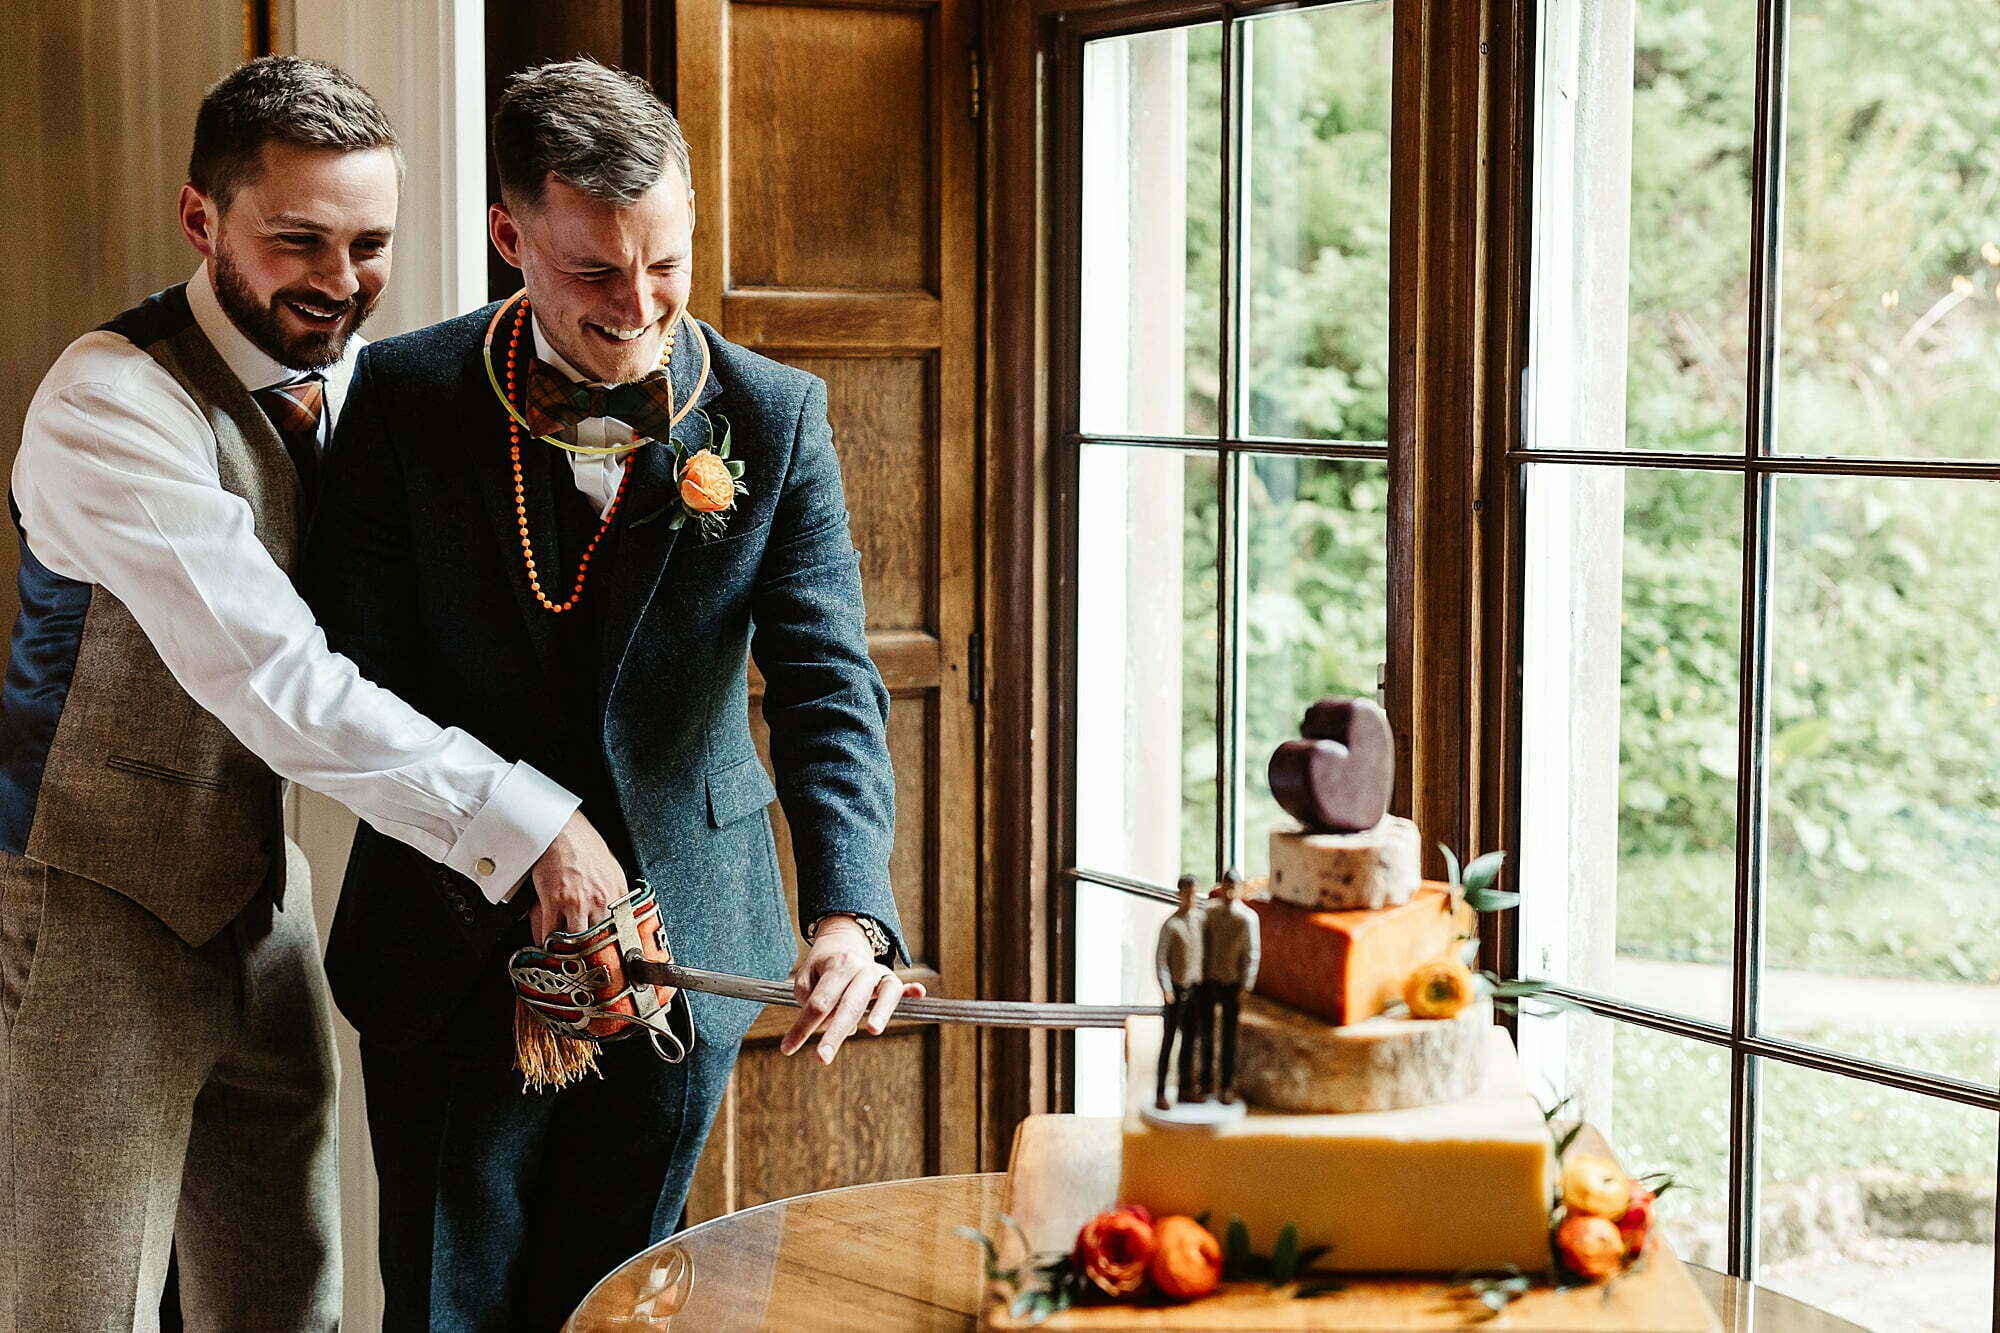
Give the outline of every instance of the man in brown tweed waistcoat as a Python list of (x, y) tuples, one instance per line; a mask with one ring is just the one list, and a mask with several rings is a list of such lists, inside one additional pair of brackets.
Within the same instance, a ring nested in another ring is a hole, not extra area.
[(438, 860), (439, 892), (413, 895), (413, 917), (503, 902), (531, 880), (537, 932), (589, 924), (625, 889), (624, 875), (570, 793), (524, 764), (510, 764), (463, 731), (438, 727), (333, 655), (291, 584), (332, 416), (343, 403), (363, 320), (387, 281), (401, 167), (394, 131), (366, 91), (325, 63), (273, 56), (240, 67), (203, 100), (179, 220), (204, 263), (190, 281), (160, 293), (70, 345), (44, 380), (29, 410), (12, 484), (22, 594), (0, 706), (0, 1331), (156, 1329), (169, 1252), (178, 1252), (186, 1327), (237, 1332), (335, 1329), (339, 1318), (332, 1038), (303, 862), (282, 828), (283, 779), (300, 781), (346, 802), (371, 825)]

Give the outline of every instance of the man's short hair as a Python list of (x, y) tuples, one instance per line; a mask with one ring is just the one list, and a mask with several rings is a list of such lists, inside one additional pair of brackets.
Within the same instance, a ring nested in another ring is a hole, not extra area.
[(539, 205), (550, 176), (600, 201), (622, 207), (636, 201), (663, 178), (669, 164), (678, 168), (684, 185), (693, 188), (688, 147), (677, 120), (644, 79), (586, 58), (544, 64), (518, 72), (509, 80), (494, 112), (491, 134), (503, 201), (514, 211)]
[(203, 98), (197, 117), (187, 179), (224, 208), (239, 189), (255, 180), (265, 143), (278, 142), (303, 147), (355, 151), (386, 148), (394, 152), (400, 176), (403, 161), (396, 133), (377, 100), (347, 73), (328, 62), (290, 55), (262, 56), (239, 66), (213, 86)]

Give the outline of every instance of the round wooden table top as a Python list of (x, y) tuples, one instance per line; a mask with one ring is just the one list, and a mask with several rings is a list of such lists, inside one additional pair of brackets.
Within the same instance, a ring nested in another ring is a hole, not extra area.
[[(787, 1333), (933, 1333), (968, 1333), (976, 1328), (984, 1274), (980, 1252), (955, 1229), (966, 1225), (996, 1236), (1006, 1176), (994, 1173), (924, 1178), (844, 1188), (761, 1205), (698, 1225), (637, 1255), (601, 1282), (573, 1315), (566, 1333), (750, 1333), (757, 1329)], [(1718, 1316), (1719, 1333), (1865, 1333), (1859, 1326), (1749, 1283), (1690, 1263), (1689, 1269)]]

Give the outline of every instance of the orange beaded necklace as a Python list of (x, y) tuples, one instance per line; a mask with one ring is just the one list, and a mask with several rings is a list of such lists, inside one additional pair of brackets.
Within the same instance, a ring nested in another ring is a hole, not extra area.
[[(580, 558), (571, 594), (561, 604), (551, 601), (542, 588), (528, 523), (522, 460), (523, 415), (518, 409), (517, 378), (518, 348), (531, 306), (525, 291), (520, 295), (507, 346), (504, 403), (509, 409), (510, 454), (517, 522), (529, 585), (538, 603), (550, 613), (562, 614), (577, 606), (586, 582), (591, 559), (613, 522), (633, 473), (629, 464), (622, 473), (617, 489), (597, 529)], [(660, 365), (665, 369), (673, 353), (679, 320), (668, 328)]]

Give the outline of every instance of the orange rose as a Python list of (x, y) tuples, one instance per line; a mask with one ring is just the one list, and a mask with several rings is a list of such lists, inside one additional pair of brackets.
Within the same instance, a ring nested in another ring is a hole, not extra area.
[(1566, 1217), (1556, 1231), (1555, 1242), (1558, 1257), (1565, 1267), (1586, 1279), (1599, 1280), (1612, 1276), (1622, 1268), (1625, 1260), (1625, 1242), (1615, 1224), (1601, 1217), (1573, 1213)]
[(1656, 1193), (1634, 1181), (1628, 1209), (1614, 1222), (1626, 1244), (1626, 1258), (1635, 1259), (1644, 1248), (1654, 1217)]
[(1421, 1019), (1447, 1019), (1455, 1016), (1472, 1003), (1474, 996), (1473, 976), (1467, 967), (1454, 956), (1442, 956), (1419, 965), (1406, 981), (1402, 995), (1413, 1017)]
[(1570, 1211), (1615, 1220), (1626, 1212), (1631, 1200), (1632, 1183), (1613, 1161), (1601, 1156), (1578, 1155), (1564, 1164), (1561, 1175), (1561, 1198)]
[(1109, 1296), (1118, 1297), (1136, 1292), (1143, 1284), (1156, 1249), (1156, 1237), (1149, 1211), (1137, 1205), (1118, 1205), (1099, 1214), (1086, 1223), (1078, 1234), (1073, 1258), (1091, 1282)]
[(1221, 1282), (1222, 1258), (1219, 1242), (1207, 1229), (1191, 1217), (1176, 1215), (1159, 1219), (1153, 1227), (1157, 1246), (1151, 1261), (1150, 1272), (1153, 1283), (1164, 1295), (1177, 1300), (1192, 1300), (1211, 1294)]
[(720, 512), (730, 507), (735, 499), (735, 480), (723, 459), (705, 448), (688, 458), (682, 469), (679, 485), (681, 498), (689, 509), (702, 513)]

